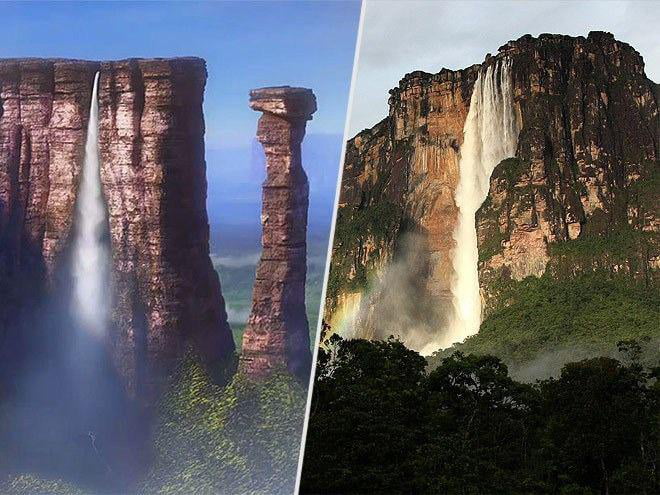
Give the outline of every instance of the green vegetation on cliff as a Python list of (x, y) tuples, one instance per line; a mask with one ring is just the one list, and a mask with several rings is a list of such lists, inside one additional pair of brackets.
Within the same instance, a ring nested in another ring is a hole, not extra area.
[(382, 254), (381, 250), (389, 245), (394, 240), (400, 227), (402, 217), (400, 207), (391, 203), (383, 202), (360, 208), (349, 206), (343, 206), (338, 209), (334, 238), (334, 244), (327, 289), (327, 300), (332, 303), (336, 301), (337, 296), (344, 293), (357, 292), (367, 287), (368, 281)]
[[(494, 207), (491, 196), (487, 196), (476, 215), (479, 223), (486, 234), (479, 247), (479, 262), (486, 261), (502, 250), (502, 243), (509, 239), (510, 232), (500, 232), (499, 222), (502, 211)], [(501, 207), (510, 211), (512, 201), (516, 200), (521, 203), (529, 200), (532, 190), (529, 186), (521, 187), (515, 187), (529, 167), (529, 163), (518, 158), (507, 158), (496, 166), (491, 177), (491, 181), (498, 181), (505, 185), (509, 201)]]
[(192, 356), (188, 356), (180, 365), (161, 404), (154, 436), (154, 460), (151, 470), (143, 484), (141, 492), (147, 494), (214, 494), (218, 493), (283, 494), (293, 492), (300, 443), (294, 440), (300, 438), (304, 413), (305, 389), (292, 377), (284, 372), (275, 374), (262, 382), (253, 381), (238, 372), (226, 387), (215, 385), (205, 370)]
[(548, 273), (555, 279), (570, 277), (583, 273), (598, 273), (611, 278), (620, 278), (632, 285), (640, 284), (649, 288), (657, 284), (653, 277), (657, 277), (649, 263), (652, 251), (657, 251), (660, 246), (660, 241), (658, 233), (640, 231), (626, 226), (612, 230), (603, 234), (592, 234), (582, 235), (578, 239), (550, 244), (549, 249), (550, 259), (547, 269)]
[(58, 480), (43, 479), (38, 476), (30, 474), (20, 474), (22, 475), (12, 476), (5, 480), (0, 482), (0, 492), (4, 495), (86, 495), (85, 491), (74, 486), (74, 485)]
[[(150, 445), (150, 465), (147, 473), (140, 475), (141, 480), (122, 487), (106, 484), (83, 483), (79, 480), (59, 479), (55, 472), (36, 472), (27, 474), (11, 472), (0, 476), (0, 493), (10, 495), (65, 495), (119, 493), (152, 495), (225, 494), (276, 495), (293, 493), (306, 400), (305, 388), (287, 372), (279, 372), (262, 381), (252, 381), (239, 372), (224, 386), (217, 384), (193, 354), (189, 353), (179, 364), (155, 413), (155, 423)], [(114, 478), (120, 476), (109, 470), (108, 474)]]
[(567, 360), (614, 353), (617, 341), (635, 339), (646, 342), (645, 360), (649, 363), (660, 358), (660, 293), (657, 288), (657, 273), (649, 264), (649, 255), (657, 244), (657, 234), (622, 227), (603, 234), (586, 234), (575, 240), (554, 243), (549, 246), (550, 260), (542, 277), (530, 277), (518, 282), (503, 276), (489, 280), (488, 291), (491, 296), (487, 302), (486, 316), (477, 334), (429, 358), (430, 367), (437, 366), (441, 359), (458, 350), (468, 353), (491, 354), (498, 356), (522, 376), (530, 378), (556, 373)]
[[(486, 294), (485, 318), (477, 334), (429, 358), (431, 368), (440, 364), (441, 359), (458, 350), (468, 353), (493, 354), (504, 360), (518, 377), (533, 378), (558, 373), (561, 365), (569, 360), (605, 354), (612, 355), (619, 340), (636, 339), (646, 343), (645, 359), (648, 364), (660, 359), (660, 293), (658, 289), (658, 273), (652, 261), (659, 251), (660, 235), (648, 228), (650, 220), (657, 216), (657, 200), (660, 195), (660, 175), (657, 163), (642, 161), (630, 175), (634, 180), (615, 195), (612, 204), (605, 205), (608, 211), (597, 207), (582, 225), (580, 236), (573, 240), (559, 240), (548, 245), (549, 260), (544, 274), (539, 278), (532, 276), (520, 281), (511, 280), (508, 270), (485, 268), (481, 282)], [(511, 217), (511, 212), (530, 209), (524, 204), (531, 192), (522, 179), (530, 164), (520, 158), (510, 158), (501, 162), (494, 170), (491, 184), (497, 184), (500, 196), (505, 191), (505, 199), (495, 208), (489, 195), (477, 214), (477, 220), (482, 230), (483, 239), (479, 247), (479, 262), (483, 263), (502, 251), (502, 243), (511, 234), (499, 232), (502, 217)], [(575, 180), (573, 190), (564, 188), (565, 208), (580, 211), (579, 197), (586, 194), (582, 182)], [(546, 198), (548, 192), (537, 188), (537, 193)]]
[(429, 362), (432, 367), (437, 365), (442, 358), (457, 350), (468, 353), (496, 355), (515, 368), (530, 366), (535, 361), (546, 369), (537, 369), (541, 375), (558, 371), (565, 360), (615, 352), (617, 341), (632, 339), (656, 341), (654, 345), (648, 345), (649, 359), (660, 357), (657, 348), (660, 341), (660, 293), (624, 276), (609, 277), (600, 272), (556, 279), (546, 275), (539, 278), (529, 277), (520, 282), (509, 282), (502, 290), (499, 297), (501, 303), (482, 323), (479, 333), (430, 358)]

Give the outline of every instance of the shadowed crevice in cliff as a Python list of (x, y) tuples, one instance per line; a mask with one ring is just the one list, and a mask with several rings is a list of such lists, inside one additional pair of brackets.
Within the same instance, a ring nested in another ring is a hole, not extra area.
[(4, 150), (7, 167), (5, 174), (5, 196), (7, 200), (0, 208), (0, 387), (11, 390), (11, 379), (25, 354), (30, 343), (32, 327), (24, 321), (31, 321), (35, 309), (40, 303), (46, 292), (46, 270), (39, 239), (32, 238), (24, 227), (30, 186), (26, 183), (30, 173), (31, 149), (31, 142), (29, 134), (25, 133), (23, 125), (13, 125), (9, 131), (9, 148)]
[(137, 390), (144, 390), (148, 382), (147, 354), (148, 350), (148, 322), (146, 316), (146, 310), (137, 285), (137, 280), (135, 280), (133, 290), (131, 294), (131, 317), (134, 330), (134, 339), (135, 345), (133, 358), (136, 364), (136, 368), (135, 377)]
[[(131, 75), (135, 89), (135, 110), (133, 116), (133, 129), (140, 129), (145, 106), (145, 91), (142, 73), (137, 64), (133, 61)], [(131, 160), (131, 164), (135, 169), (139, 166), (142, 154), (143, 146), (143, 140), (141, 132), (137, 132), (133, 138), (133, 146)]]

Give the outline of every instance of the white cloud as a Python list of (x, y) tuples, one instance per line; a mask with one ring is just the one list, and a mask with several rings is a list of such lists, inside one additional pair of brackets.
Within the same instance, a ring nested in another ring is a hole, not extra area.
[(242, 305), (230, 304), (228, 303), (226, 306), (227, 317), (230, 324), (245, 324), (249, 318), (250, 312), (250, 307), (248, 306), (246, 307)]
[(231, 255), (223, 256), (212, 254), (211, 255), (213, 266), (233, 269), (238, 268), (243, 268), (257, 265), (260, 257), (260, 252), (253, 252), (255, 253), (250, 253), (238, 255)]
[(554, 33), (585, 36), (592, 30), (610, 31), (620, 40), (629, 43), (644, 56), (647, 76), (657, 82), (660, 78), (660, 45), (657, 27), (660, 23), (660, 9), (654, 1), (511, 1), (412, 1), (366, 0), (366, 4), (358, 66), (349, 131), (350, 137), (363, 129), (371, 127), (387, 115), (388, 90), (396, 85), (405, 74), (414, 70), (437, 72), (443, 67), (458, 69), (482, 62), (487, 53), (496, 53), (498, 48), (508, 41), (526, 34)]

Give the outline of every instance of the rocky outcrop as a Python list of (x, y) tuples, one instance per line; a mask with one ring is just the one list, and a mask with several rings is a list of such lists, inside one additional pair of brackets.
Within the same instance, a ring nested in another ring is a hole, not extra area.
[[(478, 65), (462, 71), (444, 70), (434, 75), (418, 71), (406, 75), (397, 88), (390, 91), (390, 115), (372, 129), (363, 131), (348, 142), (341, 188), (339, 222), (336, 232), (325, 316), (333, 328), (341, 326), (345, 311), (337, 305), (337, 297), (346, 292), (359, 291), (374, 280), (399, 249), (403, 232), (414, 231), (416, 236), (427, 248), (425, 255), (426, 269), (420, 272), (424, 284), (442, 307), (449, 305), (451, 300), (450, 284), (453, 274), (450, 255), (454, 245), (452, 236), (458, 213), (453, 194), (458, 182), (458, 159), (463, 137), (462, 129), (468, 112), (471, 89), (477, 75)], [(346, 233), (341, 223), (360, 225)]]
[(266, 375), (279, 367), (284, 367), (297, 376), (303, 378), (309, 375), (311, 364), (309, 330), (305, 306), (306, 257), (306, 236), (309, 186), (301, 161), (301, 143), (305, 133), (306, 122), (316, 110), (316, 99), (310, 89), (285, 87), (254, 89), (250, 94), (250, 108), (263, 113), (258, 122), (257, 137), (265, 150), (267, 175), (263, 187), (262, 220), (262, 254), (257, 270), (253, 293), (252, 309), (244, 335), (241, 362), (242, 369), (250, 376), (258, 378)]
[[(425, 282), (429, 293), (440, 304), (447, 301), (454, 274), (451, 263), (457, 214), (453, 196), (458, 179), (458, 161), (472, 89), (479, 71), (505, 57), (512, 61), (515, 108), (521, 127), (516, 155), (498, 165), (492, 176), (489, 196), (477, 215), (482, 293), (487, 300), (496, 293), (492, 288), (503, 279), (517, 280), (547, 272), (554, 244), (604, 233), (615, 228), (658, 233), (657, 185), (659, 130), (656, 85), (645, 76), (642, 57), (631, 47), (607, 33), (593, 32), (587, 38), (556, 35), (526, 36), (502, 46), (495, 56), (488, 55), (483, 63), (457, 72), (444, 69), (436, 74), (418, 72), (408, 73), (390, 93), (388, 117), (371, 129), (363, 131), (348, 142), (325, 317), (334, 327), (341, 324), (336, 317), (344, 313), (338, 302), (375, 284), (387, 263), (395, 256), (404, 232), (414, 230), (427, 238), (429, 264)], [(651, 243), (639, 270), (646, 273), (657, 261), (657, 236)], [(383, 223), (383, 206), (397, 215)]]
[[(628, 237), (636, 237), (636, 233), (650, 233), (643, 258), (636, 265), (637, 275), (647, 276), (658, 255), (658, 197), (657, 182), (660, 123), (654, 85), (645, 75), (642, 57), (630, 46), (616, 40), (609, 33), (593, 32), (586, 38), (544, 35), (537, 39), (527, 36), (503, 46), (498, 56), (508, 56), (514, 60), (516, 97), (523, 125), (519, 138), (516, 158), (501, 163), (492, 174), (489, 198), (477, 214), (480, 254), (480, 276), (487, 305), (494, 292), (491, 287), (500, 278), (519, 280), (531, 275), (539, 276), (545, 272), (552, 257), (554, 244), (624, 231)], [(621, 271), (622, 267), (611, 266), (612, 270)]]
[[(1, 289), (13, 295), (15, 303), (39, 285), (54, 287), (55, 276), (66, 264), (79, 176), (83, 158), (85, 137), (94, 74), (100, 70), (99, 105), (99, 144), (102, 164), (101, 179), (108, 210), (113, 269), (113, 326), (108, 337), (114, 359), (130, 395), (141, 396), (158, 386), (169, 366), (189, 342), (194, 342), (208, 361), (222, 360), (235, 350), (226, 315), (219, 282), (209, 257), (202, 102), (206, 76), (205, 61), (195, 58), (107, 61), (101, 62), (31, 59), (0, 61), (0, 268), (3, 280)], [(0, 324), (9, 327), (16, 308), (9, 308), (5, 299), (0, 299)], [(19, 284), (23, 293), (15, 292)]]

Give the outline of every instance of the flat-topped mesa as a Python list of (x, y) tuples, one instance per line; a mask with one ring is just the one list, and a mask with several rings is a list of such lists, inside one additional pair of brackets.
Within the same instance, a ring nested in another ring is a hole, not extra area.
[(261, 378), (282, 367), (303, 379), (308, 376), (311, 368), (309, 329), (305, 306), (306, 258), (306, 238), (309, 188), (307, 178), (301, 162), (301, 143), (305, 133), (306, 122), (316, 110), (316, 98), (310, 89), (283, 86), (250, 91), (250, 107), (263, 113), (258, 122), (257, 136), (265, 151), (267, 176), (263, 184), (262, 225), (262, 254), (257, 270), (253, 294), (253, 305), (243, 340), (241, 367), (250, 377)]
[[(112, 327), (108, 335), (115, 363), (129, 394), (149, 401), (173, 361), (192, 340), (207, 360), (214, 361), (233, 355), (234, 346), (227, 320), (219, 280), (209, 257), (209, 229), (206, 208), (206, 183), (202, 102), (207, 73), (205, 61), (195, 57), (167, 59), (133, 59), (101, 62), (53, 59), (0, 60), (0, 326), (9, 324), (24, 303), (24, 296), (42, 285), (47, 287), (66, 262), (85, 142), (93, 80), (99, 70), (99, 145), (102, 189), (107, 206), (112, 258), (113, 293)], [(5, 284), (12, 289), (15, 305), (1, 295)], [(24, 287), (23, 293), (16, 295), (14, 287)]]
[[(511, 65), (513, 104), (520, 130), (514, 155), (498, 164), (490, 178), (490, 193), (476, 215), (479, 259), (479, 278), (487, 312), (497, 281), (543, 275), (549, 267), (551, 245), (587, 235), (595, 235), (623, 224), (645, 232), (660, 230), (654, 204), (637, 191), (652, 187), (658, 160), (658, 86), (645, 76), (643, 58), (634, 48), (603, 31), (577, 37), (551, 34), (527, 35), (508, 42), (479, 64), (455, 71), (444, 69), (434, 74), (421, 71), (409, 72), (389, 94), (389, 115), (372, 128), (361, 132), (347, 142), (338, 218), (324, 317), (333, 328), (340, 328), (353, 312), (351, 308), (395, 255), (405, 232), (412, 230), (424, 238), (429, 261), (424, 283), (437, 305), (448, 300), (455, 275), (451, 260), (457, 244), (454, 238), (458, 217), (455, 199), (466, 122), (477, 77), (507, 60)], [(338, 236), (357, 231), (355, 243)], [(641, 266), (657, 263), (658, 256), (653, 253)], [(392, 217), (383, 222), (385, 210)]]
[(317, 109), (315, 97), (311, 89), (285, 86), (262, 88), (250, 91), (250, 108), (256, 111), (260, 111), (267, 114), (272, 114), (289, 120), (300, 119), (304, 121), (312, 119), (312, 115)]

